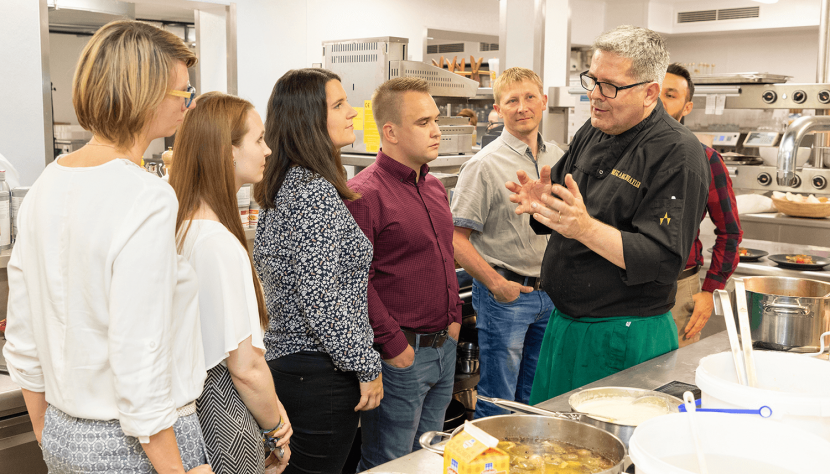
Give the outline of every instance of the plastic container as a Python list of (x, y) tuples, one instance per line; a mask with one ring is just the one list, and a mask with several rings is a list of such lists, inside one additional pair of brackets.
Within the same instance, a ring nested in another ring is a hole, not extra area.
[(10, 189), (5, 180), (5, 170), (0, 170), (0, 250), (4, 250), (12, 247), (12, 235), (11, 212), (11, 194)]
[[(830, 450), (830, 442), (814, 434), (790, 425), (754, 416), (717, 413), (695, 413), (695, 417), (709, 474), (776, 473), (798, 474), (827, 472), (827, 454)], [(651, 419), (638, 426), (630, 439), (629, 454), (638, 474), (686, 474), (698, 472), (688, 413), (680, 413), (662, 416)], [(677, 467), (677, 463), (685, 465), (688, 469)]]
[(14, 241), (17, 236), (17, 216), (23, 200), (31, 187), (17, 187), (11, 190), (11, 210), (12, 240)]
[(758, 382), (758, 388), (739, 385), (731, 352), (725, 352), (708, 356), (701, 360), (696, 373), (695, 383), (701, 389), (702, 408), (723, 408), (756, 409), (766, 405), (772, 409), (771, 419), (809, 431), (830, 441), (830, 363), (804, 355), (765, 351), (754, 351)]

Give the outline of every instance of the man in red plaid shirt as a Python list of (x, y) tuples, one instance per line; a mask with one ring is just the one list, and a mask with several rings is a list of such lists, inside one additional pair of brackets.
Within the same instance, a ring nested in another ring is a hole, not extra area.
[[(711, 315), (714, 307), (713, 291), (723, 288), (739, 262), (738, 248), (742, 235), (736, 202), (731, 180), (722, 157), (713, 148), (703, 145), (711, 170), (712, 180), (710, 184), (707, 205), (702, 218), (708, 213), (716, 228), (717, 239), (712, 251), (712, 258), (702, 286), (698, 274), (704, 262), (701, 243), (698, 237), (693, 245), (685, 268), (678, 277), (676, 303), (671, 312), (678, 329), (679, 347), (700, 341), (700, 333)], [(687, 69), (675, 63), (669, 66), (661, 90), (661, 99), (667, 113), (679, 121), (693, 109), (694, 85)]]

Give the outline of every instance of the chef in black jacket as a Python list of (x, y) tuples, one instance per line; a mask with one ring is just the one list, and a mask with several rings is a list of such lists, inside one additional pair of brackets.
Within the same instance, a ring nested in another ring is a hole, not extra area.
[(624, 25), (603, 34), (595, 42), (591, 69), (579, 75), (591, 101), (591, 119), (578, 130), (568, 151), (552, 169), (543, 169), (539, 180), (530, 180), (524, 172), (518, 172), (519, 184), (508, 182), (512, 202), (519, 204), (516, 212), (532, 214), (531, 224), (537, 233), (551, 233), (542, 266), (542, 288), (549, 293), (556, 307), (545, 334), (529, 403), (538, 403), (678, 348), (677, 331), (670, 312), (675, 300), (676, 282), (691, 249), (707, 199), (710, 171), (702, 148), (694, 135), (665, 112), (658, 95), (670, 59), (662, 38), (652, 30)]

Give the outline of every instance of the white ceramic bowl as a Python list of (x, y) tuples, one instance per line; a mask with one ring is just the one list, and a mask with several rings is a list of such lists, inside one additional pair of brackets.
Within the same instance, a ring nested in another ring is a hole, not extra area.
[[(778, 147), (759, 147), (759, 153), (765, 164), (769, 166), (777, 166)], [(811, 147), (799, 147), (796, 158), (796, 167), (802, 167), (808, 160), (811, 153)]]

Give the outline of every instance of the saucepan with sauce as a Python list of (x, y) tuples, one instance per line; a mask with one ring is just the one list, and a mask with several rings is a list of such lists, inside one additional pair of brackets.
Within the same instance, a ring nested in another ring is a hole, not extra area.
[(580, 391), (570, 396), (568, 400), (571, 411), (582, 414), (579, 421), (598, 427), (620, 438), (628, 449), (629, 439), (638, 425), (647, 420), (661, 415), (679, 412), (678, 406), (684, 402), (678, 398), (661, 392), (625, 387), (600, 387)]
[(600, 387), (579, 391), (569, 397), (569, 404), (573, 413), (564, 414), (509, 400), (479, 397), (502, 408), (516, 412), (558, 417), (568, 416), (577, 421), (591, 425), (608, 432), (619, 438), (627, 449), (629, 440), (637, 425), (651, 418), (670, 413), (678, 413), (681, 400), (665, 393), (626, 387)]

